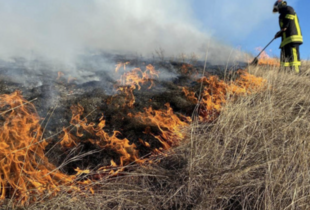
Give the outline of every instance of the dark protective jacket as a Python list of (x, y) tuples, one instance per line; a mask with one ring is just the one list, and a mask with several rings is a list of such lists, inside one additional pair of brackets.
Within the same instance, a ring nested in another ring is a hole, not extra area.
[(302, 44), (303, 43), (303, 39), (297, 15), (293, 8), (289, 6), (284, 6), (286, 7), (281, 8), (279, 12), (280, 13), (279, 20), (280, 28), (282, 29), (287, 28), (287, 29), (282, 35), (282, 41), (280, 47), (281, 48), (290, 43), (298, 44)]

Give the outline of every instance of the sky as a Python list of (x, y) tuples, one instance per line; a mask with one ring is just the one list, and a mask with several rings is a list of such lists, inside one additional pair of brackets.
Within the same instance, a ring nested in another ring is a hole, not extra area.
[[(219, 1), (209, 0), (80, 0), (55, 0), (51, 1), (33, 0), (0, 0), (0, 23), (1, 27), (0, 40), (0, 59), (8, 59), (15, 56), (24, 57), (30, 59), (38, 56), (66, 63), (73, 63), (78, 59), (80, 54), (101, 50), (117, 53), (135, 53), (140, 55), (149, 56), (162, 49), (166, 56), (174, 56), (181, 53), (189, 54), (193, 53), (203, 55), (207, 49), (209, 53), (209, 60), (219, 63), (240, 58), (242, 55), (241, 51), (256, 54), (255, 48), (265, 46), (273, 37), (279, 29), (278, 22), (278, 14), (272, 14), (274, 0), (251, 1), (247, 0), (223, 0)], [(310, 0), (291, 0), (287, 2), (294, 7), (299, 17), (302, 30), (306, 42), (301, 47), (301, 57), (305, 59), (310, 57), (309, 44), (308, 39), (310, 31), (306, 24), (308, 17), (306, 9), (310, 6)], [(280, 40), (278, 38), (266, 51), (271, 55), (279, 55)]]
[[(259, 47), (265, 47), (273, 38), (277, 31), (279, 31), (278, 18), (279, 14), (272, 13), (272, 9), (275, 2), (274, 0), (262, 0), (258, 1), (240, 0), (236, 0), (232, 1), (228, 0), (216, 1), (207, 0), (203, 1), (199, 0), (192, 0), (193, 9), (197, 19), (201, 21), (203, 31), (211, 31), (213, 36), (233, 46), (244, 50), (250, 52), (254, 55), (258, 54), (256, 48)], [(300, 24), (304, 39), (304, 44), (300, 46), (301, 59), (310, 59), (310, 29), (308, 21), (310, 17), (309, 12), (310, 4), (310, 0), (287, 0), (288, 4), (294, 8), (299, 18)], [(280, 38), (272, 43), (266, 50), (267, 53), (272, 56), (279, 56), (280, 52), (279, 47), (281, 40)]]

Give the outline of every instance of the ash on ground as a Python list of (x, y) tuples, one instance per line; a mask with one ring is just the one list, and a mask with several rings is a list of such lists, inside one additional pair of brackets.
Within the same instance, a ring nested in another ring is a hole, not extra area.
[[(99, 54), (85, 57), (80, 63), (74, 66), (56, 65), (52, 63), (35, 60), (31, 61), (17, 58), (11, 61), (0, 61), (0, 89), (2, 94), (9, 94), (17, 90), (21, 91), (26, 99), (34, 104), (42, 121), (42, 128), (44, 128), (44, 138), (50, 143), (46, 148), (46, 154), (51, 163), (61, 167), (62, 171), (69, 174), (74, 174), (77, 167), (81, 169), (91, 169), (95, 170), (103, 166), (108, 166), (112, 160), (120, 165), (118, 154), (109, 148), (102, 149), (88, 141), (91, 137), (85, 132), (78, 145), (73, 149), (64, 150), (60, 145), (63, 128), (69, 127), (72, 116), (71, 106), (79, 104), (84, 108), (84, 114), (80, 117), (87, 117), (88, 122), (98, 123), (103, 115), (106, 122), (104, 131), (111, 135), (115, 131), (119, 131), (118, 138), (127, 138), (130, 142), (135, 144), (141, 158), (147, 156), (156, 148), (160, 149), (162, 145), (158, 140), (148, 133), (144, 132), (147, 128), (154, 135), (159, 134), (160, 130), (155, 125), (147, 125), (137, 121), (130, 116), (138, 113), (149, 107), (155, 110), (165, 109), (165, 104), (169, 103), (175, 114), (190, 116), (196, 105), (184, 96), (183, 87), (191, 88), (198, 95), (200, 85), (195, 81), (203, 76), (217, 75), (221, 78), (231, 79), (230, 73), (245, 67), (244, 62), (234, 66), (219, 65), (213, 66), (207, 63), (205, 71), (203, 62), (197, 61), (189, 63), (185, 62), (143, 59), (138, 57), (132, 57), (116, 55)], [(133, 89), (135, 100), (132, 106), (125, 105), (128, 96), (121, 92), (117, 91), (118, 81), (123, 73), (139, 67), (143, 71), (150, 63), (160, 74), (151, 81), (155, 84), (149, 89), (150, 83), (141, 84), (141, 90)], [(115, 69), (118, 64), (124, 64), (116, 73)], [(72, 158), (78, 155), (82, 157), (76, 160)], [(139, 139), (143, 139), (149, 146), (142, 143)], [(72, 132), (75, 132), (73, 127)]]

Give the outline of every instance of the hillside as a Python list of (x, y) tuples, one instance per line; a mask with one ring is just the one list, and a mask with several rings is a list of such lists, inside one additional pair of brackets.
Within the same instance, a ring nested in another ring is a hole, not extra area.
[(303, 74), (299, 75), (278, 71), (278, 67), (249, 67), (249, 73), (265, 79), (267, 83), (264, 89), (256, 90), (252, 89), (237, 97), (228, 92), (229, 100), (220, 108), (220, 112), (214, 119), (201, 122), (201, 109), (194, 109), (191, 126), (181, 131), (184, 135), (184, 139), (171, 149), (166, 148), (164, 153), (149, 157), (144, 163), (125, 165), (125, 169), (104, 167), (111, 174), (98, 179), (95, 173), (84, 170), (78, 171), (80, 182), (85, 183), (83, 187), (72, 192), (72, 188), (65, 183), (52, 198), (49, 193), (42, 197), (43, 191), (37, 195), (36, 202), (27, 204), (29, 209), (308, 209), (308, 187), (309, 177), (308, 173), (309, 147), (308, 141), (309, 123), (309, 110), (310, 100), (308, 96), (310, 85), (308, 78), (309, 68), (305, 62)]

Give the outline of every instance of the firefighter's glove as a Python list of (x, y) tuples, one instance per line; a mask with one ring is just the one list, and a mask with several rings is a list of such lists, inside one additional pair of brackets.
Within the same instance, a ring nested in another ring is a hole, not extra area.
[(278, 32), (277, 32), (274, 38), (276, 39), (282, 36), (283, 32), (284, 31), (280, 31)]

